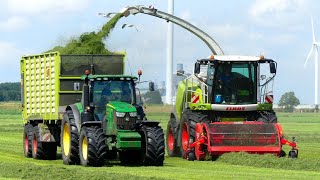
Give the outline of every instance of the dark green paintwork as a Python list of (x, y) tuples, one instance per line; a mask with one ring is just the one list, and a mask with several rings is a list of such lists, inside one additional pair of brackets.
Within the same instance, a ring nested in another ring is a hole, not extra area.
[(141, 137), (139, 133), (135, 131), (130, 131), (118, 130), (117, 139), (116, 137), (117, 141), (116, 148), (121, 149), (140, 149), (141, 147)]

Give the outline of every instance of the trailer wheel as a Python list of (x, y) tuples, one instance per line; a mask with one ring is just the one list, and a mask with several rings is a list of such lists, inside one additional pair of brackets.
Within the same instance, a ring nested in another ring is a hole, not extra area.
[(26, 124), (24, 127), (23, 141), (24, 155), (24, 156), (28, 158), (32, 157), (32, 146), (33, 130), (33, 126), (30, 124)]
[(67, 110), (63, 117), (62, 123), (61, 126), (61, 146), (63, 163), (68, 165), (75, 164), (79, 164), (80, 160), (79, 159), (79, 138), (78, 131), (73, 114), (72, 110)]
[(208, 120), (207, 115), (205, 115), (200, 112), (195, 112), (188, 109), (183, 113), (183, 115), (180, 126), (181, 140), (180, 152), (182, 157), (185, 158), (187, 157), (186, 151), (187, 151), (189, 147), (189, 143), (195, 142), (196, 128), (196, 124), (202, 122), (207, 122)]
[(169, 157), (175, 157), (180, 156), (180, 152), (177, 144), (178, 142), (178, 135), (176, 130), (177, 128), (176, 124), (176, 120), (173, 118), (171, 118), (169, 122), (168, 122), (166, 134), (166, 142), (167, 152)]
[(32, 144), (32, 157), (35, 159), (41, 159), (52, 160), (56, 159), (57, 151), (57, 144), (54, 142), (41, 142), (40, 136), (40, 131), (38, 126), (34, 126), (36, 127), (33, 127)]
[(93, 166), (98, 167), (103, 166), (106, 155), (107, 149), (106, 142), (106, 138), (103, 132), (103, 129), (98, 127), (82, 127), (80, 135), (80, 141), (79, 139), (80, 149), (79, 153), (80, 155), (80, 161), (82, 165), (87, 166)]
[(43, 150), (43, 145), (41, 141), (40, 140), (40, 133), (39, 128), (40, 127), (37, 126), (33, 127), (32, 144), (32, 157), (35, 159), (45, 159), (45, 154)]
[(163, 130), (162, 128), (158, 126), (150, 127), (146, 126), (142, 126), (140, 130), (141, 138), (141, 161), (143, 165), (148, 166), (163, 166), (164, 157), (165, 151), (164, 135)]

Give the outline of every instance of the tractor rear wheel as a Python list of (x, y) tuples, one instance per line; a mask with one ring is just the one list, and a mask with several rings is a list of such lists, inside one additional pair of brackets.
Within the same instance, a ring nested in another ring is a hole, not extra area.
[(79, 140), (78, 129), (75, 123), (75, 121), (73, 113), (71, 110), (67, 110), (63, 117), (62, 123), (61, 126), (61, 146), (63, 163), (69, 165), (75, 164), (79, 164), (80, 160), (79, 159)]
[(187, 154), (186, 153), (189, 148), (189, 143), (191, 143), (195, 142), (196, 138), (195, 139), (196, 133), (196, 124), (202, 122), (207, 122), (208, 120), (208, 116), (203, 114), (200, 112), (195, 112), (190, 110), (186, 110), (183, 114), (183, 115), (180, 126), (181, 139), (181, 143), (180, 147), (181, 157), (186, 158), (187, 158)]
[(158, 126), (150, 127), (146, 126), (142, 126), (140, 130), (141, 138), (141, 161), (143, 165), (148, 166), (163, 166), (164, 157), (165, 151), (165, 143), (163, 130), (162, 128)]
[(178, 138), (177, 129), (176, 120), (173, 118), (171, 118), (169, 122), (168, 122), (166, 134), (166, 142), (167, 152), (169, 157), (175, 157), (180, 156), (180, 152), (177, 144), (178, 142)]
[(33, 126), (30, 124), (26, 124), (24, 127), (23, 141), (24, 155), (24, 156), (28, 158), (32, 157), (32, 144), (33, 130)]
[(98, 167), (103, 166), (106, 155), (107, 149), (106, 142), (106, 138), (103, 132), (103, 129), (99, 127), (82, 127), (80, 135), (80, 141), (79, 139), (80, 148), (79, 146), (80, 152), (79, 150), (80, 160), (81, 164), (85, 166), (93, 166)]

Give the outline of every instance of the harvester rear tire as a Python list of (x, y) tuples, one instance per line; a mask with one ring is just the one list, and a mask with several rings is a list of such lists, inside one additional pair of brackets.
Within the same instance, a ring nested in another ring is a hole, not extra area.
[(258, 122), (271, 123), (277, 123), (277, 117), (275, 112), (273, 111), (267, 112), (269, 111), (262, 111), (264, 112), (260, 112), (260, 113), (259, 117), (260, 116), (257, 120)]
[(78, 129), (76, 125), (73, 113), (71, 110), (67, 110), (63, 117), (62, 123), (61, 126), (61, 151), (63, 162), (64, 164), (69, 165), (78, 164), (80, 163), (79, 154), (79, 138)]
[[(196, 124), (202, 122), (208, 122), (208, 116), (199, 112), (195, 112), (190, 110), (186, 110), (183, 114), (183, 115), (180, 126), (180, 132), (181, 134), (185, 127), (186, 129), (187, 128), (187, 132), (189, 137), (186, 143), (188, 146), (189, 148), (189, 143), (195, 142), (196, 138), (195, 139), (196, 131)], [(186, 150), (188, 150), (184, 148), (182, 144), (185, 142), (183, 142), (182, 133), (181, 135), (181, 143), (180, 147), (181, 157), (186, 158), (187, 158), (186, 154)], [(186, 124), (188, 126), (186, 127), (185, 126)], [(194, 151), (193, 152), (194, 154)]]
[(180, 155), (180, 150), (178, 146), (178, 141), (177, 124), (176, 120), (173, 118), (171, 118), (168, 123), (167, 125), (166, 138), (166, 142), (167, 152), (169, 157), (179, 157)]
[(91, 166), (98, 167), (103, 166), (104, 162), (106, 158), (107, 147), (106, 142), (106, 137), (104, 133), (103, 134), (103, 129), (99, 127), (82, 127), (80, 135), (79, 146), (80, 151), (79, 152), (81, 165), (86, 166)]
[(33, 126), (30, 124), (26, 124), (24, 127), (23, 141), (24, 155), (24, 156), (28, 158), (32, 157), (32, 144), (33, 130)]
[(162, 128), (158, 126), (150, 127), (146, 126), (142, 126), (140, 130), (141, 138), (141, 161), (144, 166), (163, 166), (164, 157), (165, 151), (165, 143), (163, 130)]

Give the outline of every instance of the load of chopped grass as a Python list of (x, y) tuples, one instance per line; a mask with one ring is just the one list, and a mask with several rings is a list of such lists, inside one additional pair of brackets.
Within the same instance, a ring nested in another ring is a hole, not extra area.
[(118, 13), (111, 19), (105, 24), (99, 32), (92, 32), (88, 33), (88, 32), (82, 34), (78, 37), (76, 38), (72, 38), (67, 42), (65, 46), (57, 46), (50, 50), (46, 51), (47, 52), (59, 51), (62, 54), (113, 54), (106, 47), (104, 41), (109, 35), (111, 31), (115, 26), (119, 20), (123, 15), (122, 13)]
[(286, 157), (279, 158), (271, 154), (257, 155), (259, 154), (250, 154), (243, 152), (239, 152), (241, 153), (227, 153), (222, 155), (217, 161), (235, 165), (248, 166), (267, 168), (268, 168), (295, 170), (317, 171), (319, 172), (320, 170), (320, 163), (318, 159), (306, 159), (296, 158), (294, 159)]

